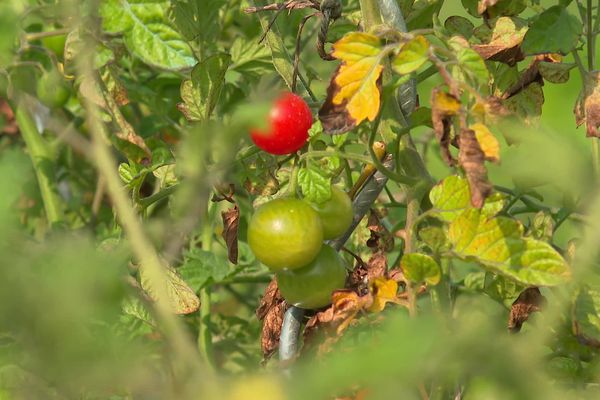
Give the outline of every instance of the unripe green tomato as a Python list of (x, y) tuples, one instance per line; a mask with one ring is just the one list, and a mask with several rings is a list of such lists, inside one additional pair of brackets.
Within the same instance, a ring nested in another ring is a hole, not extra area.
[(59, 108), (65, 105), (70, 96), (70, 91), (68, 86), (58, 72), (52, 71), (42, 75), (37, 82), (36, 91), (38, 97), (41, 102), (50, 108)]
[(346, 192), (332, 185), (331, 190), (331, 198), (323, 203), (311, 203), (311, 206), (316, 210), (320, 217), (323, 225), (323, 235), (324, 239), (333, 239), (339, 237), (349, 228), (352, 223), (353, 217), (352, 203)]
[(66, 40), (66, 35), (58, 35), (48, 36), (41, 39), (43, 46), (50, 50), (60, 58), (63, 57)]
[(279, 290), (284, 298), (288, 303), (301, 308), (310, 309), (321, 308), (331, 303), (331, 295), (334, 290), (344, 288), (346, 277), (346, 270), (343, 260), (333, 248), (328, 245), (323, 245), (316, 259), (307, 265), (299, 269), (291, 270), (283, 270), (276, 273)]
[(293, 198), (278, 198), (260, 206), (251, 218), (248, 228), (248, 243), (256, 258), (271, 269), (277, 271), (285, 268), (294, 269), (304, 266), (314, 260), (321, 248), (323, 240), (323, 227), (318, 214), (309, 204), (301, 200)]

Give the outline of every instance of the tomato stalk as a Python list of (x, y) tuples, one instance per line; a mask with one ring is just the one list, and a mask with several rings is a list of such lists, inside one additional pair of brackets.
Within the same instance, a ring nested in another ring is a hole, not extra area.
[(37, 128), (32, 116), (26, 106), (22, 99), (15, 108), (15, 117), (20, 129), (22, 137), (27, 147), (36, 175), (47, 219), (50, 226), (61, 223), (64, 219), (63, 212), (63, 203), (56, 189), (56, 183), (53, 178), (54, 162), (54, 156), (48, 144), (43, 138)]
[[(200, 309), (199, 328), (197, 340), (198, 348), (204, 359), (207, 366), (213, 370), (215, 369), (214, 354), (212, 343), (212, 335), (209, 328), (211, 316), (211, 298), (208, 286), (201, 289), (199, 294), (201, 303)], [(201, 246), (202, 250), (209, 252), (211, 251), (213, 239), (213, 227), (212, 223), (216, 213), (216, 203), (209, 202), (208, 212), (205, 218), (201, 233)]]

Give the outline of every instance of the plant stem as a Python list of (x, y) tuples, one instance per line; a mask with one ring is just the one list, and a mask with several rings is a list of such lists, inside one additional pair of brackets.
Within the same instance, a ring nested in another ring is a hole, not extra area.
[[(197, 341), (199, 350), (203, 357), (206, 363), (211, 369), (215, 370), (214, 354), (212, 344), (212, 334), (209, 328), (211, 315), (211, 301), (209, 287), (205, 287), (200, 290), (200, 298), (201, 302), (199, 328)], [(210, 252), (212, 248), (213, 236), (213, 227), (212, 222), (216, 212), (216, 203), (209, 202), (209, 208), (202, 227), (201, 238), (201, 242), (202, 250)]]
[(587, 0), (586, 21), (587, 48), (588, 70), (592, 72), (595, 68), (595, 33), (593, 29), (592, 20), (592, 0)]
[(164, 189), (147, 197), (139, 199), (138, 203), (141, 209), (142, 210), (159, 201), (169, 196), (173, 193), (179, 188), (179, 184), (175, 184)]
[(299, 157), (299, 161), (302, 161), (307, 158), (322, 157), (338, 156), (338, 157), (350, 160), (358, 161), (364, 164), (372, 164), (372, 159), (366, 156), (358, 154), (348, 153), (330, 152), (332, 151), (321, 150), (323, 151), (311, 151), (304, 153)]
[(35, 123), (24, 101), (20, 100), (15, 110), (15, 117), (32, 162), (36, 175), (47, 219), (50, 226), (63, 222), (63, 204), (59, 195), (56, 190), (56, 183), (54, 180), (54, 156), (49, 146), (38, 131)]
[(290, 174), (288, 190), (289, 195), (296, 197), (294, 196), (296, 196), (298, 180), (299, 166), (300, 160), (299, 162), (299, 157), (295, 157)]

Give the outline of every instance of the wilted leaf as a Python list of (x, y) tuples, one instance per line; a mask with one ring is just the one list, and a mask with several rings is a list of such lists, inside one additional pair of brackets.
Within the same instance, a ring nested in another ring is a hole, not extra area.
[[(194, 290), (181, 278), (173, 267), (165, 264), (164, 269), (167, 281), (165, 282), (166, 288), (167, 300), (171, 307), (172, 311), (176, 314), (187, 314), (192, 313), (198, 310), (200, 306), (200, 300), (196, 295)], [(139, 268), (140, 283), (142, 287), (154, 301), (162, 301), (158, 297), (156, 289), (148, 278), (147, 269), (143, 263)]]
[(379, 38), (367, 33), (353, 32), (346, 35), (333, 46), (333, 56), (343, 61), (332, 77), (327, 93), (327, 98), (319, 111), (319, 116), (325, 133), (342, 133), (351, 129), (366, 119), (373, 121), (379, 112), (380, 104), (380, 78), (383, 68), (381, 64), (381, 55), (382, 45)]
[(531, 123), (539, 118), (541, 114), (544, 101), (544, 94), (541, 85), (537, 82), (533, 82), (524, 89), (506, 100), (503, 103), (507, 110), (523, 119), (527, 123)]
[(226, 54), (216, 54), (205, 59), (196, 65), (192, 71), (190, 80), (183, 80), (181, 87), (181, 96), (184, 102), (177, 105), (179, 109), (189, 121), (199, 121), (208, 119), (216, 105), (222, 88), (226, 72), (230, 64), (231, 60), (230, 56)]
[(418, 235), (419, 237), (433, 252), (438, 253), (442, 251), (447, 249), (448, 245), (446, 235), (442, 227), (434, 226), (428, 226), (419, 230)]
[(222, 236), (226, 243), (228, 251), (228, 258), (231, 263), (237, 264), (238, 258), (238, 233), (240, 213), (239, 207), (237, 205), (221, 213), (223, 221), (223, 229)]
[(485, 200), (492, 192), (492, 186), (487, 177), (487, 171), (484, 163), (485, 155), (476, 138), (474, 130), (469, 129), (463, 129), (459, 138), (459, 163), (464, 170), (468, 181), (471, 193), (471, 202), (475, 208), (482, 208)]
[(322, 203), (331, 198), (331, 179), (324, 176), (314, 167), (308, 166), (310, 167), (302, 168), (298, 171), (298, 182), (302, 190), (304, 197), (309, 201), (317, 203)]
[(556, 5), (547, 9), (538, 16), (531, 25), (524, 38), (521, 48), (523, 52), (527, 55), (546, 53), (560, 53), (564, 55), (572, 51), (576, 46), (582, 31), (582, 25), (580, 20), (574, 16), (570, 14), (566, 7)]
[(534, 217), (531, 227), (531, 236), (536, 239), (541, 240), (550, 241), (553, 235), (555, 225), (554, 220), (551, 215), (547, 212), (543, 211), (539, 211)]
[(441, 270), (437, 262), (431, 257), (424, 254), (414, 253), (404, 254), (401, 260), (401, 267), (406, 278), (410, 281), (417, 284), (424, 282), (430, 285), (437, 285), (441, 278)]
[(558, 84), (562, 83), (566, 83), (569, 79), (571, 69), (575, 68), (576, 64), (572, 63), (553, 62), (545, 61), (541, 61), (538, 65), (539, 71), (544, 80), (549, 82)]
[(145, 1), (140, 3), (127, 0), (107, 0), (100, 3), (100, 15), (102, 19), (102, 28), (108, 33), (123, 33), (125, 43), (130, 52), (149, 65), (170, 70), (180, 70), (192, 67), (196, 62), (190, 47), (173, 27), (167, 17), (170, 4), (164, 1), (156, 0)]
[(547, 301), (541, 294), (539, 288), (535, 287), (531, 287), (526, 289), (525, 289), (513, 303), (510, 312), (508, 322), (508, 328), (511, 332), (515, 333), (519, 332), (523, 323), (528, 320), (531, 313), (540, 311)]
[[(467, 180), (457, 175), (450, 175), (431, 189), (429, 196), (431, 202), (433, 206), (432, 211), (432, 215), (447, 222), (451, 222), (464, 211), (472, 207), (471, 200), (471, 192)], [(481, 212), (487, 215), (492, 216), (498, 213), (504, 206), (505, 200), (505, 196), (499, 193), (495, 193), (487, 198)]]
[(266, 287), (265, 292), (256, 311), (257, 318), (263, 321), (261, 336), (261, 347), (264, 359), (268, 359), (276, 351), (279, 345), (279, 341), (283, 319), (285, 312), (289, 306), (285, 302), (279, 291), (277, 284), (276, 279), (272, 279), (269, 285)]
[(383, 310), (388, 302), (397, 303), (398, 301), (397, 296), (398, 284), (395, 280), (382, 278), (376, 278), (370, 282), (370, 288), (373, 301), (371, 305), (366, 309), (370, 312), (377, 313), (383, 311)]
[(419, 69), (428, 59), (429, 45), (430, 47), (429, 41), (423, 36), (419, 35), (402, 46), (397, 56), (392, 59), (392, 67), (398, 74), (409, 74)]
[(476, 261), (493, 272), (501, 274), (518, 282), (525, 285), (546, 286), (554, 285), (565, 282), (570, 277), (570, 270), (564, 259), (547, 243), (528, 238), (523, 238), (523, 227), (519, 222), (505, 217), (491, 217), (477, 209), (469, 209), (456, 218), (449, 226), (448, 237), (453, 247), (453, 252), (459, 257)]
[(380, 218), (375, 211), (372, 210), (369, 215), (368, 219), (367, 226), (371, 234), (370, 238), (367, 241), (367, 246), (375, 250), (372, 251), (380, 250), (378, 251), (387, 252), (392, 251), (394, 244), (394, 239), (392, 235), (385, 226), (381, 223)]
[(494, 6), (500, 0), (479, 0), (477, 7), (478, 14), (482, 15), (486, 12), (488, 8)]
[(432, 106), (431, 115), (433, 127), (442, 152), (442, 157), (447, 164), (451, 166), (455, 165), (456, 162), (450, 153), (449, 148), (451, 137), (451, 129), (453, 116), (457, 115), (461, 106), (460, 101), (453, 96), (436, 88), (432, 90), (431, 102)]
[(524, 57), (520, 49), (520, 45), (527, 30), (525, 22), (516, 18), (503, 17), (498, 18), (493, 29), (491, 38), (488, 43), (479, 45), (474, 45), (473, 49), (479, 53), (483, 59), (503, 62), (509, 65), (514, 65), (519, 61), (523, 60)]
[(490, 132), (486, 125), (480, 123), (476, 123), (468, 127), (474, 131), (478, 143), (485, 156), (486, 160), (494, 162), (498, 162), (500, 159), (500, 146), (498, 141), (494, 135)]

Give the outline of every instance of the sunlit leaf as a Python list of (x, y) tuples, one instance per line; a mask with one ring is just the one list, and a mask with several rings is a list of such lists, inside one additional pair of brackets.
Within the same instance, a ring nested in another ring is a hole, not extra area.
[(498, 141), (494, 135), (490, 132), (487, 126), (481, 123), (476, 123), (468, 127), (475, 132), (476, 138), (485, 156), (486, 160), (496, 162), (500, 161), (500, 145)]
[(424, 282), (430, 285), (437, 285), (441, 278), (441, 269), (437, 262), (431, 257), (424, 254), (414, 253), (404, 254), (401, 260), (401, 267), (405, 277), (414, 283), (419, 283)]
[(523, 238), (523, 227), (518, 221), (505, 217), (491, 217), (477, 209), (469, 209), (454, 220), (449, 226), (448, 237), (453, 246), (453, 252), (459, 257), (476, 261), (493, 272), (499, 273), (525, 285), (548, 286), (563, 283), (570, 275), (570, 270), (564, 259), (547, 243), (528, 238)]
[(398, 54), (392, 61), (392, 66), (395, 71), (400, 74), (409, 74), (417, 70), (428, 60), (429, 42), (424, 36), (419, 35), (402, 46)]
[(321, 203), (331, 198), (331, 179), (326, 177), (315, 168), (308, 166), (310, 167), (300, 169), (298, 173), (298, 182), (302, 190), (304, 197), (308, 200), (317, 203)]
[[(430, 200), (433, 206), (431, 213), (438, 218), (448, 222), (452, 222), (457, 217), (464, 211), (472, 207), (470, 200), (471, 196), (470, 188), (466, 179), (455, 175), (451, 175), (432, 188), (429, 195)], [(499, 193), (495, 193), (487, 198), (481, 212), (486, 215), (492, 216), (498, 213), (504, 206), (505, 200), (505, 196)]]
[(144, 62), (150, 65), (170, 70), (179, 70), (192, 67), (196, 61), (189, 46), (166, 18), (170, 7), (169, 2), (158, 0), (150, 0), (139, 3), (128, 0), (107, 0), (100, 3), (100, 14), (102, 18), (102, 28), (109, 33), (123, 33), (125, 43), (129, 50)]
[(373, 298), (373, 302), (367, 309), (368, 311), (377, 313), (383, 311), (383, 310), (388, 302), (397, 302), (397, 296), (398, 286), (397, 282), (391, 279), (386, 279), (379, 277), (381, 278), (376, 278), (370, 281), (370, 288)]
[(333, 56), (343, 62), (331, 79), (326, 100), (318, 113), (325, 132), (330, 133), (342, 133), (361, 123), (365, 118), (372, 122), (380, 110), (380, 78), (383, 67), (381, 63), (382, 42), (379, 38), (367, 33), (353, 32), (346, 35), (333, 46)]

